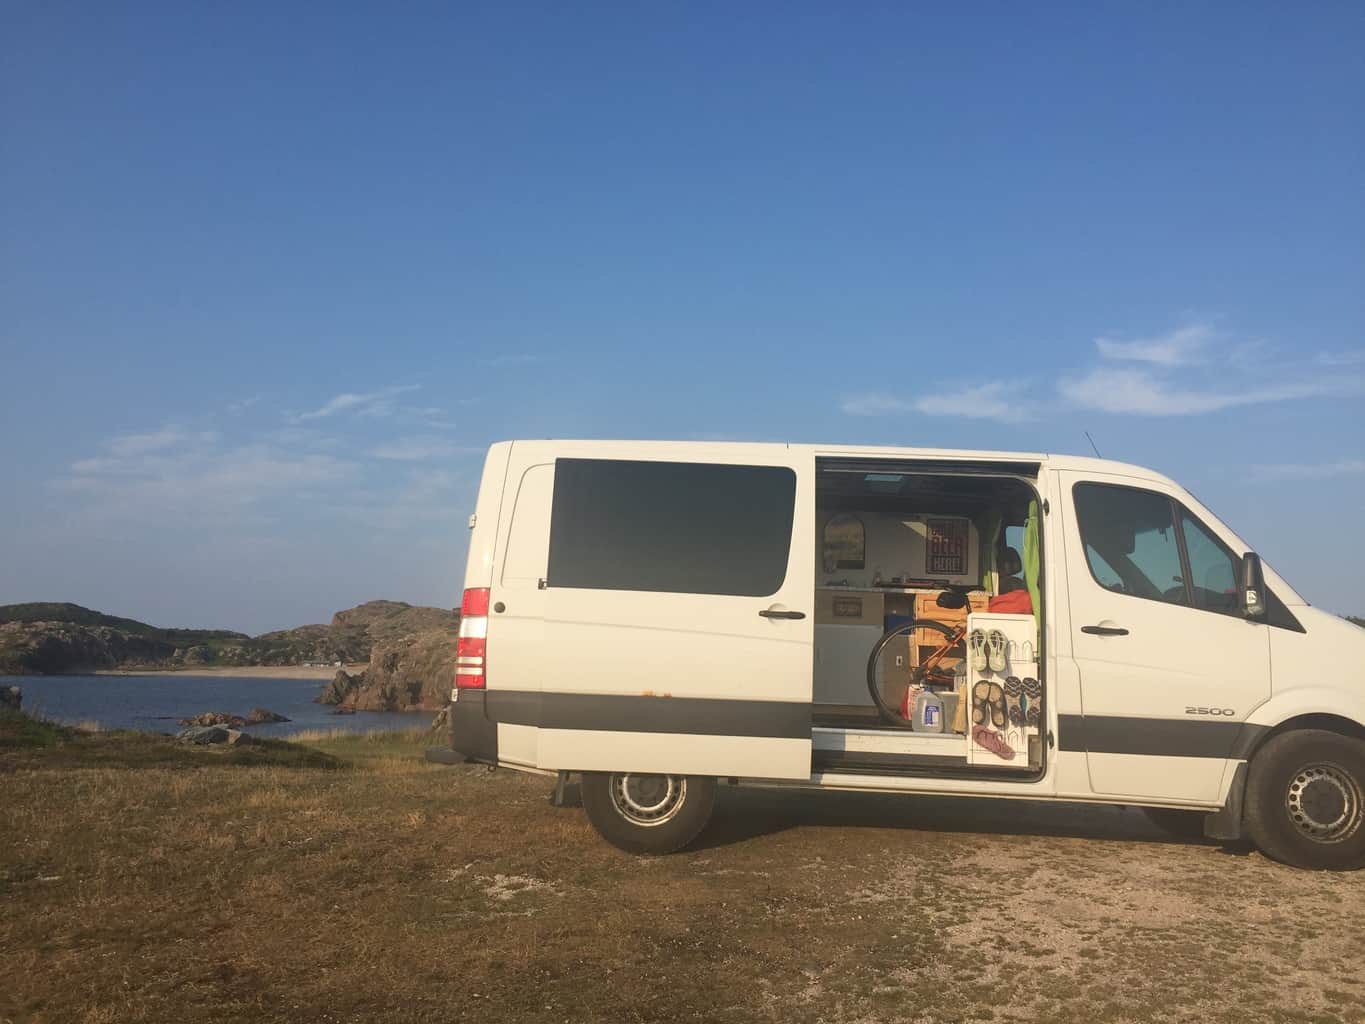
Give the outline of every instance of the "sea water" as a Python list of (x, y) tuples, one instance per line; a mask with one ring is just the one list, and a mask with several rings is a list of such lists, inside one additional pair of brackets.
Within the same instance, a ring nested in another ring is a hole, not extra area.
[(331, 707), (313, 703), (327, 680), (256, 677), (199, 676), (177, 673), (139, 676), (86, 676), (0, 677), (0, 685), (17, 685), (23, 690), (23, 708), (63, 722), (95, 721), (105, 728), (168, 732), (179, 731), (177, 720), (213, 710), (243, 716), (256, 706), (289, 717), (289, 722), (249, 726), (254, 735), (283, 737), (306, 729), (332, 729), (361, 732), (425, 728), (433, 719), (433, 712), (362, 712), (336, 716)]

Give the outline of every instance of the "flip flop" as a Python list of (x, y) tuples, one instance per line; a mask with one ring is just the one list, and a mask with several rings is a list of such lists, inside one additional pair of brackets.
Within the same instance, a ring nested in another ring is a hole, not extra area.
[(1003, 727), (1007, 721), (1007, 714), (1004, 693), (999, 683), (980, 681), (973, 686), (972, 693), (973, 722), (978, 725), (988, 724), (997, 728)]
[(1041, 682), (1033, 677), (1025, 677), (1022, 681), (1023, 692), (1028, 696), (1036, 699), (1041, 698), (1042, 692)]
[(1006, 654), (1008, 642), (1004, 634), (999, 630), (991, 630), (987, 637), (988, 658), (990, 670), (997, 672), (1004, 672), (1006, 668)]
[(987, 750), (1003, 760), (1013, 760), (1015, 752), (999, 733), (978, 724), (973, 729), (972, 733), (974, 741)]
[(975, 629), (969, 635), (967, 639), (972, 669), (978, 672), (983, 672), (987, 670), (989, 661), (986, 636), (983, 630)]

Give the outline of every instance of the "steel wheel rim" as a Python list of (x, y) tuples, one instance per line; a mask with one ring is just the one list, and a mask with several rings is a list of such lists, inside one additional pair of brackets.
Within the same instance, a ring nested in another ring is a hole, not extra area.
[(1340, 842), (1354, 835), (1360, 829), (1362, 818), (1362, 796), (1360, 785), (1348, 771), (1334, 764), (1320, 763), (1302, 767), (1290, 781), (1285, 793), (1285, 807), (1291, 821), (1300, 833), (1314, 842), (1327, 844)]
[(686, 778), (669, 775), (637, 774), (616, 774), (611, 777), (609, 788), (613, 805), (619, 815), (634, 824), (649, 827), (661, 825), (675, 817), (684, 804), (686, 796)]

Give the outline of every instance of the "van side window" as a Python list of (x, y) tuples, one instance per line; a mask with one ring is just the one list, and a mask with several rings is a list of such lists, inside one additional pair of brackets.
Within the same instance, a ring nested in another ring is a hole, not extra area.
[(1182, 508), (1181, 517), (1182, 530), (1190, 572), (1190, 583), (1193, 603), (1196, 608), (1232, 615), (1241, 616), (1241, 610), (1236, 587), (1236, 581), (1240, 560), (1187, 511)]
[(785, 579), (792, 533), (796, 485), (795, 472), (785, 467), (615, 460), (561, 459), (556, 461), (550, 533), (547, 585), (551, 587), (750, 596), (768, 596), (777, 592)]
[(1188, 604), (1170, 498), (1153, 492), (1115, 485), (1080, 483), (1073, 490), (1077, 518), (1090, 569), (1097, 582), (1109, 590), (1143, 598), (1179, 604)]

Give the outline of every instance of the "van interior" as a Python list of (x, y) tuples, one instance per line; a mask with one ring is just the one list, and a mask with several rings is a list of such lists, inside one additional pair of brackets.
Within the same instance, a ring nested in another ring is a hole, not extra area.
[(927, 466), (917, 462), (817, 459), (813, 769), (816, 774), (990, 776), (1026, 780), (1038, 777), (1044, 769), (1046, 721), (1041, 634), (1042, 556), (1035, 465), (1025, 464)]

